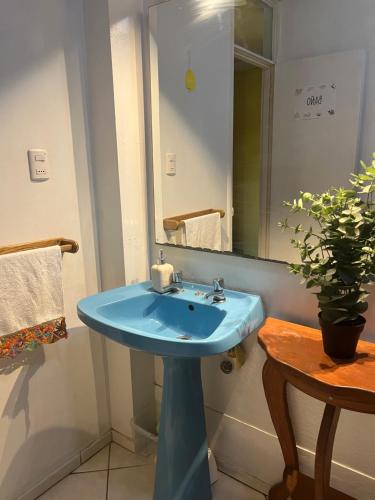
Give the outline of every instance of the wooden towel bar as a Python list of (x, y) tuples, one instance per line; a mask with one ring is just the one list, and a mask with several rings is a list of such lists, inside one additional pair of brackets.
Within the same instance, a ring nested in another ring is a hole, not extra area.
[(0, 255), (3, 255), (12, 253), (41, 248), (59, 245), (62, 253), (77, 253), (79, 249), (79, 245), (76, 241), (64, 238), (58, 238), (48, 239), (32, 242), (8, 246), (0, 247)]
[(221, 218), (225, 218), (225, 210), (221, 209), (208, 209), (204, 210), (198, 211), (184, 214), (163, 219), (163, 226), (165, 230), (177, 230), (183, 225), (185, 220), (206, 215), (215, 213), (219, 213)]

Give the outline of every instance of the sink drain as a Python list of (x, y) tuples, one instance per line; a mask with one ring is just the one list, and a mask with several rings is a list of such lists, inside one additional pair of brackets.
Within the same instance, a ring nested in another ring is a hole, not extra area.
[(180, 335), (182, 336), (178, 336), (177, 339), (182, 340), (191, 340), (192, 337), (187, 335)]

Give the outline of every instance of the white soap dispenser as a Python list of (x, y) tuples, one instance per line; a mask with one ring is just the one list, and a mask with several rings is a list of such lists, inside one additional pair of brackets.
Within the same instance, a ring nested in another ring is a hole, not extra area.
[(151, 271), (151, 276), (153, 289), (159, 293), (165, 293), (171, 284), (172, 280), (172, 276), (174, 269), (172, 265), (166, 262), (166, 257), (163, 251), (164, 250), (160, 250), (158, 263), (152, 266)]

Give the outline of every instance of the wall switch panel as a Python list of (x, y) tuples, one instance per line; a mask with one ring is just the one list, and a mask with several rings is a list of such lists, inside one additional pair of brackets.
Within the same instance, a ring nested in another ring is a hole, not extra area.
[(166, 156), (166, 174), (170, 176), (172, 176), (176, 175), (176, 154), (172, 153), (167, 153)]
[(28, 159), (29, 163), (30, 177), (32, 181), (45, 181), (49, 179), (49, 168), (48, 155), (46, 150), (38, 149), (33, 149), (28, 151)]

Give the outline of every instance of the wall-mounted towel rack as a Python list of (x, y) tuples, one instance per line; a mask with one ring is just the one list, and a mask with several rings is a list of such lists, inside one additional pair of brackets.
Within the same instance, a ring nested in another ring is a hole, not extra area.
[(207, 209), (204, 210), (188, 213), (176, 216), (165, 218), (163, 221), (163, 226), (165, 230), (177, 230), (183, 225), (185, 220), (206, 215), (214, 213), (219, 213), (221, 218), (225, 218), (225, 210), (221, 209)]
[(52, 239), (48, 239), (32, 242), (8, 246), (0, 247), (0, 255), (3, 255), (12, 253), (41, 248), (59, 245), (62, 253), (77, 253), (79, 249), (79, 245), (76, 241), (64, 238), (54, 238)]

